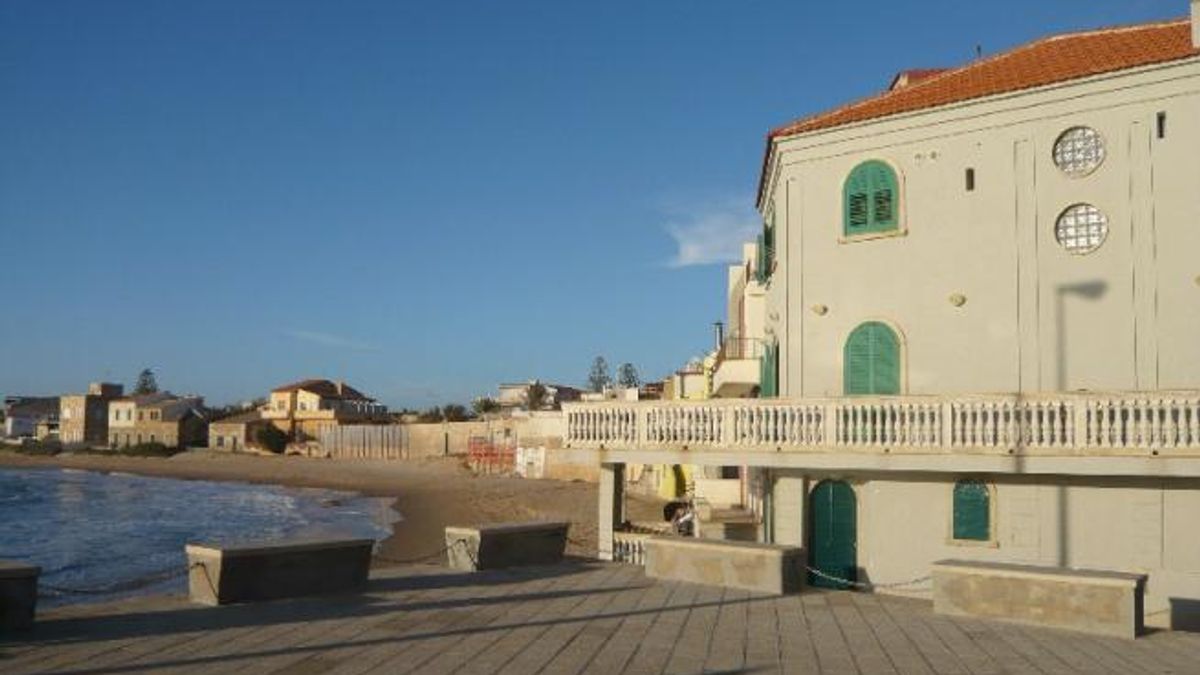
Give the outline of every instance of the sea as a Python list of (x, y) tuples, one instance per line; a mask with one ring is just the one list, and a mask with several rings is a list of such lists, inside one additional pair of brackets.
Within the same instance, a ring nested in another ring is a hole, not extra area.
[(0, 559), (41, 565), (39, 607), (118, 599), (129, 596), (186, 592), (185, 543), (222, 543), (257, 542), (319, 537), (386, 538), (399, 516), (392, 507), (392, 499), (367, 497), (340, 491), (221, 482), (185, 480), (65, 469), (0, 469)]

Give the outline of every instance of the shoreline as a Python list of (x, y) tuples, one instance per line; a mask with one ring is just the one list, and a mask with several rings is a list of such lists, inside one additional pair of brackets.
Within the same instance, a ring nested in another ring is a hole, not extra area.
[[(190, 451), (166, 458), (71, 454), (51, 456), (24, 455), (10, 450), (0, 450), (0, 468), (53, 468), (113, 472), (182, 479), (332, 489), (373, 497), (393, 498), (392, 507), (401, 516), (391, 524), (391, 535), (381, 540), (372, 567), (385, 567), (429, 557), (427, 564), (445, 564), (437, 555), (444, 547), (444, 530), (447, 526), (535, 520), (566, 520), (572, 524), (566, 554), (594, 558), (597, 540), (597, 488), (596, 484), (472, 474), (458, 458), (380, 461), (366, 460), (337, 460), (290, 456), (245, 455), (207, 451)], [(662, 510), (653, 500), (631, 496), (629, 505), (634, 519), (645, 519)]]

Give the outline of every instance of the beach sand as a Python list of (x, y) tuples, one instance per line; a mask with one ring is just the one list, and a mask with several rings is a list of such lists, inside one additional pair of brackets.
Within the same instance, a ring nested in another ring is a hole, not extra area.
[[(598, 513), (597, 486), (591, 483), (525, 479), (502, 476), (476, 476), (464, 466), (462, 458), (394, 461), (335, 460), (288, 456), (264, 456), (194, 451), (167, 458), (156, 458), (79, 454), (34, 457), (0, 449), (0, 466), (13, 468), (52, 467), (216, 481), (234, 481), (349, 491), (369, 496), (392, 497), (402, 518), (393, 525), (393, 535), (382, 543), (375, 565), (381, 566), (433, 556), (432, 562), (439, 562), (446, 526), (537, 520), (565, 520), (571, 522), (568, 555), (595, 557)], [(630, 494), (628, 504), (631, 520), (656, 520), (661, 518), (661, 501)]]

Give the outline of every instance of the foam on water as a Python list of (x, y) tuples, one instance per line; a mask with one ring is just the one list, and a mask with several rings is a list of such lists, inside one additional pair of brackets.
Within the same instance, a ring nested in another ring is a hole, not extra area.
[[(116, 584), (164, 570), (184, 568), (183, 546), (187, 543), (280, 540), (296, 537), (348, 537), (382, 539), (388, 535), (397, 516), (389, 499), (364, 497), (330, 490), (169, 479), (57, 469), (20, 470), (0, 469), (0, 559), (17, 560), (41, 565), (43, 585), (86, 589)], [(180, 576), (136, 591), (140, 594), (186, 591), (186, 580)], [(114, 594), (105, 596), (44, 595), (38, 603), (44, 606), (118, 597)]]

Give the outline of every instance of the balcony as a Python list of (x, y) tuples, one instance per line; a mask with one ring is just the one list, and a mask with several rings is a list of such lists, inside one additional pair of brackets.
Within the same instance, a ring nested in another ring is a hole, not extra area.
[(730, 337), (725, 340), (718, 352), (713, 375), (713, 395), (718, 398), (736, 398), (748, 396), (760, 385), (761, 361), (763, 350), (761, 339)]
[[(770, 466), (799, 464), (782, 458), (827, 455), (926, 457), (938, 455), (1009, 458), (1082, 456), (1103, 457), (1200, 458), (1200, 390), (1178, 391), (992, 395), (871, 397), (816, 399), (743, 399), (576, 404), (564, 405), (567, 446), (643, 455), (627, 461), (648, 461), (647, 453), (675, 453), (675, 460), (711, 464), (736, 458), (742, 463)], [(826, 466), (888, 467), (878, 462), (826, 462)], [(926, 462), (924, 466), (937, 468), (943, 465)], [(1146, 470), (1139, 464), (1136, 475)], [(922, 465), (909, 463), (916, 471)]]

